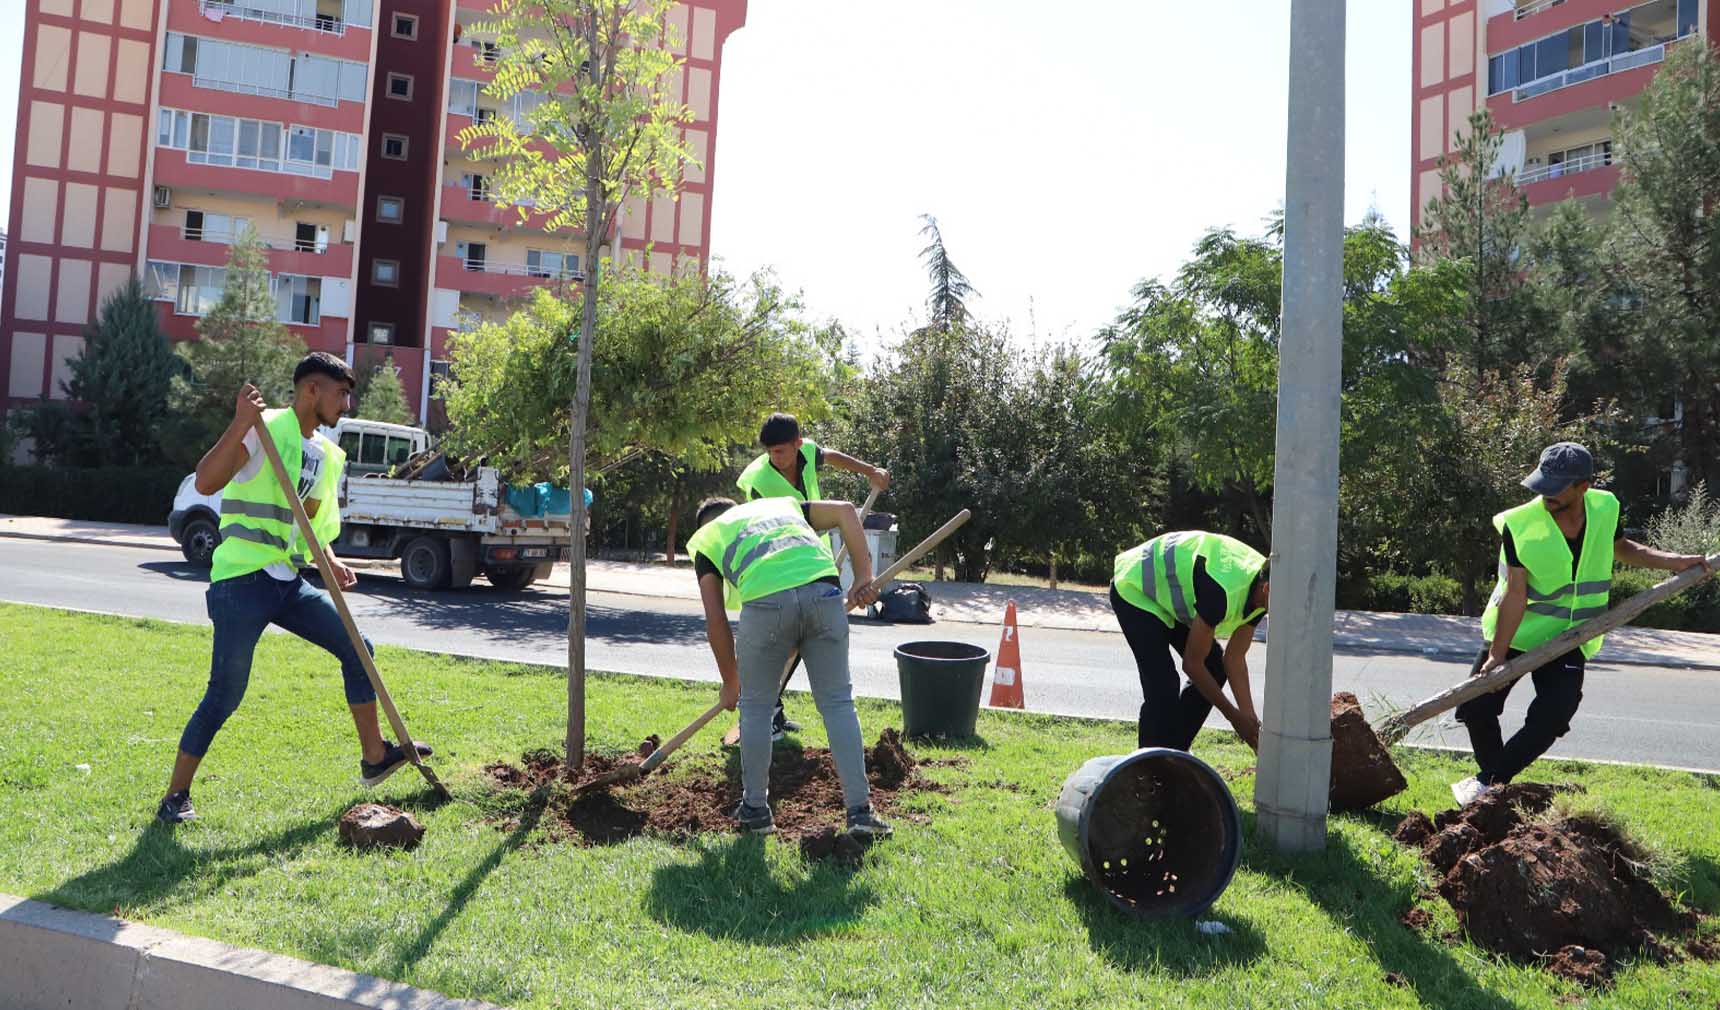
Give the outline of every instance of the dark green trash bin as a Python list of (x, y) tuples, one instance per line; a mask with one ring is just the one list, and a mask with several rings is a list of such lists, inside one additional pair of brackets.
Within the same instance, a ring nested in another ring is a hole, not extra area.
[(908, 736), (968, 737), (974, 735), (981, 694), (991, 657), (988, 649), (964, 643), (928, 641), (904, 643), (895, 649), (903, 710), (904, 734)]
[(1238, 808), (1224, 780), (1210, 766), (1185, 751), (1149, 747), (1129, 754), (1100, 757), (1088, 761), (1067, 778), (1055, 808), (1060, 841), (1088, 878), (1114, 906), (1140, 917), (1196, 917), (1212, 905), (1227, 887), (1239, 864), (1243, 832)]

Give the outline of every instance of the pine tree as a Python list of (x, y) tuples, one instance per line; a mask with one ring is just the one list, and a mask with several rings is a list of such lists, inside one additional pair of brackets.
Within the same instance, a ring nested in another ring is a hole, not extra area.
[(104, 300), (97, 319), (85, 327), (83, 351), (69, 363), (71, 378), (63, 387), (68, 396), (86, 405), (74, 428), (77, 445), (72, 457), (92, 465), (131, 465), (151, 460), (157, 451), (170, 384), (183, 367), (158, 324), (156, 309), (135, 277)]
[(402, 383), (391, 354), (386, 354), (370, 367), (360, 369), (357, 388), (355, 392), (356, 416), (370, 420), (402, 424), (415, 424), (417, 419), (410, 410)]
[(193, 464), (231, 421), (234, 401), (244, 382), (255, 384), (270, 407), (286, 407), (292, 403), (292, 371), (306, 352), (305, 344), (278, 321), (278, 307), (270, 288), (266, 252), (254, 230), (247, 228), (230, 250), (222, 293), (216, 304), (197, 323), (198, 340), (181, 343), (176, 349), (186, 363), (190, 375), (175, 378), (171, 395), (173, 441), (167, 452), (181, 463)]

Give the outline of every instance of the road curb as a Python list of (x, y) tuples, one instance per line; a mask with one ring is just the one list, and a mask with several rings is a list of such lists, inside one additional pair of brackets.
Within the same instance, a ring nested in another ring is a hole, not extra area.
[(20, 539), (51, 542), (67, 542), (103, 546), (161, 550), (180, 553), (180, 547), (175, 542), (164, 543), (126, 539), (113, 539), (64, 534), (43, 534), (0, 529), (0, 538)]
[(225, 1010), (236, 1007), (265, 1010), (505, 1010), (494, 1004), (460, 999), (371, 976), (259, 950), (240, 947), (97, 914), (76, 911), (0, 893), (0, 991), (9, 1010), (47, 1010), (71, 1006), (91, 1010)]

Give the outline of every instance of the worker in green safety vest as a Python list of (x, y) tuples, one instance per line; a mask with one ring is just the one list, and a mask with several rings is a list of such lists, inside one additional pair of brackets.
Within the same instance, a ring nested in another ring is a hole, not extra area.
[[(351, 404), (354, 375), (345, 360), (321, 351), (308, 354), (295, 368), (291, 409), (268, 410), (258, 389), (248, 383), (239, 391), (231, 424), (197, 465), (195, 484), (199, 494), (221, 493), (220, 543), (213, 556), (206, 601), (214, 632), (210, 677), (205, 692), (181, 736), (168, 790), (157, 809), (158, 820), (172, 825), (195, 819), (189, 787), (216, 733), (241, 702), (248, 684), (255, 645), (268, 624), (276, 625), (324, 648), (340, 661), (345, 695), (361, 743), (360, 779), (366, 785), (378, 784), (407, 762), (401, 747), (381, 737), (372, 685), (328, 592), (309, 586), (299, 574), (310, 553), (295, 524), (289, 498), (260, 444), (254, 424), (262, 419), (319, 541), (326, 546), (340, 533), (338, 493), (345, 460), (344, 452), (317, 429), (335, 424)], [(357, 582), (354, 572), (329, 555), (336, 580), (344, 590)]]
[[(803, 437), (797, 417), (779, 412), (769, 416), (761, 427), (759, 441), (766, 451), (751, 462), (740, 475), (737, 484), (747, 500), (785, 496), (802, 502), (822, 499), (818, 475), (819, 468), (827, 464), (837, 469), (865, 476), (873, 489), (882, 492), (890, 486), (890, 476), (887, 470), (827, 447), (822, 447)], [(779, 694), (772, 725), (772, 740), (781, 739), (785, 732), (796, 732), (802, 727), (787, 717)], [(780, 684), (784, 691), (788, 683), (785, 678)], [(865, 543), (863, 538), (851, 543)]]
[[(721, 698), (726, 707), (739, 709), (742, 796), (733, 814), (743, 830), (759, 834), (775, 831), (767, 790), (772, 751), (770, 716), (791, 650), (804, 657), (815, 703), (823, 720), (843, 793), (849, 831), (887, 836), (891, 829), (872, 811), (864, 764), (864, 751), (849, 669), (847, 608), (867, 605), (875, 598), (870, 559), (865, 551), (854, 554), (855, 580), (845, 602), (831, 551), (816, 531), (838, 529), (852, 544), (860, 535), (859, 513), (851, 503), (835, 501), (796, 502), (786, 498), (767, 498), (738, 505), (730, 499), (716, 497), (699, 505), (696, 531), (689, 541), (705, 615), (707, 638), (722, 680)], [(738, 637), (730, 628), (727, 604), (740, 605)]]
[[(1258, 622), (1267, 610), (1269, 593), (1268, 559), (1246, 544), (1225, 535), (1201, 531), (1169, 532), (1115, 556), (1110, 602), (1137, 663), (1143, 694), (1138, 727), (1138, 746), (1188, 750), (1212, 709), (1217, 707), (1249, 747), (1258, 748), (1259, 721), (1252, 700), (1246, 658)], [(1174, 652), (1188, 681), (1185, 687), (1172, 656)], [(1234, 702), (1223, 695), (1224, 684), (1229, 683)]]
[[(1545, 448), (1536, 469), (1521, 483), (1538, 497), (1492, 517), (1494, 529), (1501, 538), (1497, 582), (1481, 621), (1484, 643), (1472, 667), (1471, 676), (1484, 675), (1579, 624), (1607, 611), (1615, 562), (1675, 572), (1707, 563), (1703, 556), (1660, 552), (1623, 537), (1620, 528), (1620, 504), (1614, 495), (1591, 487), (1595, 472), (1592, 454), (1579, 444), (1563, 442)], [(1600, 650), (1604, 638), (1597, 637), (1532, 672), (1535, 695), (1520, 731), (1504, 742), (1499, 722), (1511, 684), (1461, 704), (1454, 715), (1468, 730), (1479, 772), (1451, 786), (1458, 804), (1469, 804), (1494, 786), (1508, 783), (1566, 733), (1581, 701), (1586, 661)]]

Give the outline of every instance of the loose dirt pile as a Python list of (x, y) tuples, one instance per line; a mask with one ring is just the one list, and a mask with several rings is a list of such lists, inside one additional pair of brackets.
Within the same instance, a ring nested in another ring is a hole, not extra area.
[(1465, 931), (1480, 946), (1520, 961), (1543, 964), (1550, 971), (1588, 985), (1603, 984), (1618, 960), (1639, 956), (1663, 959), (1675, 953), (1659, 938), (1686, 933), (1698, 924), (1697, 915), (1677, 908), (1647, 877), (1641, 852), (1613, 826), (1593, 816), (1546, 816), (1556, 794), (1580, 787), (1525, 784), (1497, 788), (1461, 810), (1444, 811), (1431, 821), (1418, 811), (1403, 820), (1393, 835), (1401, 843), (1418, 848), (1442, 878), (1436, 888), (1452, 907)]
[[(573, 798), (559, 754), (542, 749), (522, 755), (522, 767), (499, 762), (484, 769), (493, 787), (511, 790), (540, 790), (531, 801), (543, 816), (551, 819), (550, 834), (590, 844), (612, 844), (646, 833), (679, 838), (737, 830), (731, 815), (740, 798), (740, 767), (737, 753), (675, 761), (638, 782)], [(770, 773), (769, 795), (778, 834), (790, 840), (807, 839), (807, 857), (857, 861), (859, 848), (846, 833), (837, 834), (845, 810), (840, 783), (828, 749), (776, 746)], [(925, 779), (895, 729), (886, 729), (865, 757), (873, 807), (886, 819), (905, 816), (899, 808), (900, 795), (912, 791), (943, 791), (944, 787)], [(638, 760), (597, 754), (587, 758), (580, 778), (585, 783)], [(512, 830), (520, 821), (515, 816), (501, 826)]]
[(338, 828), (340, 840), (348, 847), (361, 850), (382, 847), (392, 847), (410, 850), (417, 847), (426, 831), (410, 814), (391, 806), (364, 802), (351, 808), (341, 818)]
[(1372, 806), (1404, 790), (1408, 784), (1393, 761), (1389, 752), (1365, 718), (1356, 695), (1340, 691), (1333, 696), (1331, 707), (1331, 733), (1333, 745), (1330, 785), (1330, 805), (1333, 810), (1359, 810)]

